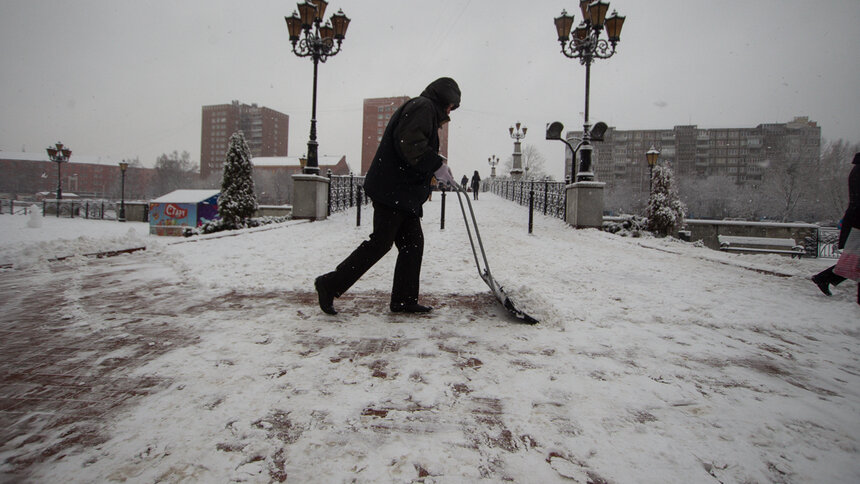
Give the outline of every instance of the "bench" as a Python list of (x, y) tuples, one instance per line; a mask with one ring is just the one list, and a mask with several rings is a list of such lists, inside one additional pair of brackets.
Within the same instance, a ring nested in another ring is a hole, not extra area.
[(769, 253), (787, 255), (800, 258), (806, 253), (804, 247), (795, 243), (794, 239), (786, 238), (752, 237), (718, 235), (720, 250), (750, 253)]

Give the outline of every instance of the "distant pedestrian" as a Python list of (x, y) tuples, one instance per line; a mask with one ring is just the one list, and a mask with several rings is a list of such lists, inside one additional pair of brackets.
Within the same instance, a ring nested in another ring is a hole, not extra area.
[(450, 78), (440, 78), (430, 84), (418, 97), (410, 99), (393, 113), (365, 178), (365, 193), (373, 202), (373, 231), (367, 240), (363, 242), (331, 272), (317, 277), (314, 282), (321, 310), (328, 314), (337, 314), (332, 301), (345, 292), (395, 245), (398, 249), (390, 302), (391, 312), (420, 313), (430, 312), (433, 308), (418, 303), (419, 285), (424, 246), (424, 238), (420, 220), (423, 214), (422, 205), (428, 200), (431, 181), (435, 174), (439, 184), (455, 185), (456, 181), (439, 150), (439, 128), (449, 121), (449, 114), (460, 105), (461, 93), (456, 82)]
[[(838, 244), (838, 248), (844, 250), (837, 264), (813, 276), (812, 280), (825, 295), (832, 296), (829, 285), (838, 285), (847, 278), (860, 282), (860, 153), (856, 153), (853, 160), (854, 165), (848, 177), (849, 185), (849, 205), (843, 217)], [(860, 305), (860, 284), (859, 282), (857, 301)]]
[(473, 175), (471, 179), (471, 186), (474, 200), (478, 200), (478, 194), (480, 189), (480, 185), (481, 179), (477, 170), (475, 170)]
[(463, 190), (467, 190), (467, 186), (469, 181), (468, 177), (465, 175), (464, 174), (461, 180), (461, 185), (463, 189)]

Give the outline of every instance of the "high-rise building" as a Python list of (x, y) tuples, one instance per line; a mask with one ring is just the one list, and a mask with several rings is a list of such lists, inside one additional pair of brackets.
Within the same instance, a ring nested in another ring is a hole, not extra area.
[(253, 157), (276, 156), (288, 156), (288, 144), (289, 116), (266, 107), (261, 107), (256, 104), (247, 105), (235, 100), (230, 104), (202, 106), (202, 123), (200, 167), (201, 178), (206, 179), (211, 175), (221, 173), (229, 145), (229, 137), (238, 130), (243, 132)]
[[(648, 167), (645, 154), (653, 146), (660, 151), (660, 159), (671, 161), (675, 174), (680, 177), (698, 177), (721, 176), (732, 178), (737, 184), (760, 183), (768, 166), (799, 162), (815, 162), (819, 160), (821, 143), (821, 128), (807, 117), (796, 117), (788, 123), (760, 124), (753, 128), (730, 128), (702, 129), (695, 125), (676, 126), (671, 129), (641, 130), (619, 130), (615, 128), (608, 128), (603, 142), (593, 142), (594, 169), (598, 180), (608, 182), (618, 181), (643, 182), (647, 188)], [(572, 176), (571, 153), (567, 150), (566, 176)], [(580, 136), (580, 132), (568, 132), (568, 139)]]
[[(372, 161), (387, 125), (393, 113), (403, 104), (410, 99), (407, 95), (397, 97), (364, 99), (363, 116), (362, 141), (361, 175), (366, 174)], [(448, 148), (448, 124), (441, 128), (439, 133), (440, 143), (440, 153), (447, 158)]]

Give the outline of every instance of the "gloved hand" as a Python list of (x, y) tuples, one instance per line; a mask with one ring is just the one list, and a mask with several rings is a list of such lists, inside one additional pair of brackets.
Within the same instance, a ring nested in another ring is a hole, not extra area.
[(458, 183), (454, 179), (453, 175), (448, 165), (444, 164), (435, 172), (436, 181), (441, 185), (454, 186)]

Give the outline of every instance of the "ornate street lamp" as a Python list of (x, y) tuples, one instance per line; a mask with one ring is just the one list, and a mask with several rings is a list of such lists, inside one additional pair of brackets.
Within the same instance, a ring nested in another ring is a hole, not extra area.
[[(589, 112), (590, 76), (591, 63), (596, 59), (606, 59), (615, 54), (625, 17), (614, 12), (607, 18), (609, 3), (604, 1), (580, 0), (579, 5), (584, 20), (574, 29), (572, 39), (571, 32), (575, 17), (563, 10), (560, 16), (554, 19), (562, 52), (566, 57), (579, 59), (580, 63), (586, 67), (585, 103), (582, 145), (580, 149), (580, 168), (577, 173), (577, 181), (591, 181), (595, 179), (591, 166), (591, 157)], [(607, 39), (600, 37), (605, 30)]]
[(121, 203), (119, 215), (118, 220), (120, 222), (126, 222), (126, 217), (124, 203), (124, 190), (126, 170), (127, 170), (129, 164), (124, 159), (119, 165), (121, 172)]
[(320, 171), (318, 161), (318, 145), (316, 135), (316, 114), (317, 92), (318, 64), (339, 53), (349, 24), (351, 20), (340, 10), (331, 16), (330, 20), (321, 26), (328, 3), (326, 0), (307, 0), (297, 5), (298, 13), (294, 11), (292, 16), (285, 17), (293, 53), (300, 57), (311, 57), (314, 67), (312, 109), (310, 136), (308, 143), (307, 164), (303, 169), (303, 173), (318, 175)]
[(491, 167), (491, 178), (495, 178), (496, 176), (496, 166), (499, 162), (499, 159), (495, 156), (497, 155), (492, 155), (492, 156), (488, 158), (488, 163)]
[(69, 161), (72, 152), (67, 148), (61, 142), (57, 142), (54, 147), (48, 147), (47, 150), (48, 155), (52, 162), (57, 163), (58, 169), (58, 182), (56, 194), (57, 200), (62, 200), (61, 164)]
[(649, 168), (649, 197), (650, 197), (652, 190), (653, 179), (652, 178), (653, 168), (656, 164), (658, 160), (660, 153), (661, 152), (656, 149), (653, 144), (646, 153), (646, 157)]
[(511, 176), (516, 179), (521, 176), (523, 172), (522, 163), (521, 140), (526, 136), (527, 131), (527, 127), (523, 126), (518, 122), (509, 128), (510, 137), (514, 139), (514, 150), (512, 158), (512, 165)]

